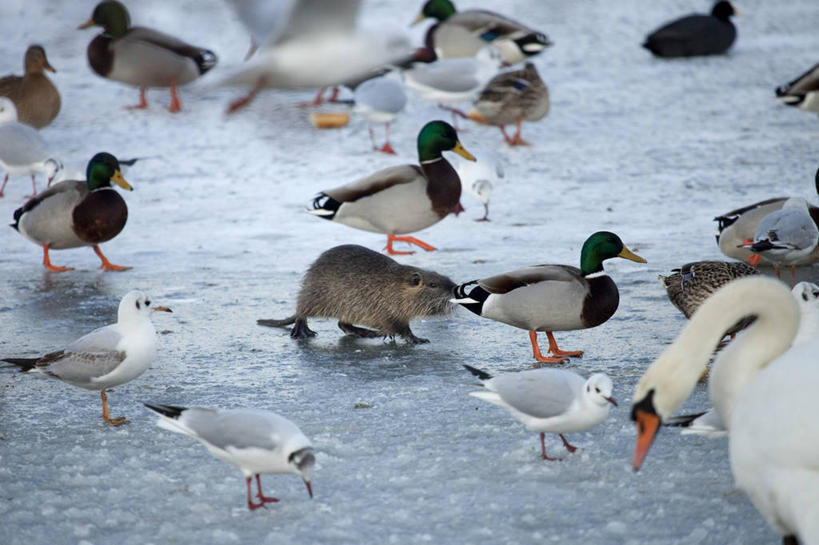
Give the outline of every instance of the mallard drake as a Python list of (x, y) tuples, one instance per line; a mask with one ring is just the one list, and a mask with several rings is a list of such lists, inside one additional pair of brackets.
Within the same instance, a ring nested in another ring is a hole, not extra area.
[(758, 265), (759, 261), (763, 255), (774, 264), (777, 277), (781, 276), (779, 268), (783, 265), (790, 265), (792, 281), (792, 287), (795, 283), (795, 263), (807, 256), (816, 249), (819, 242), (819, 229), (810, 214), (806, 200), (800, 197), (793, 197), (788, 199), (782, 204), (782, 208), (774, 211), (762, 218), (756, 230), (752, 241), (746, 241), (742, 246), (757, 254), (748, 260), (753, 265)]
[(323, 218), (368, 231), (388, 234), (386, 249), (389, 255), (408, 254), (413, 252), (393, 250), (393, 242), (399, 241), (415, 244), (427, 251), (436, 249), (414, 237), (395, 235), (415, 232), (435, 224), (448, 214), (460, 209), (461, 184), (456, 171), (442, 155), (442, 151), (452, 151), (470, 160), (475, 159), (459, 142), (455, 129), (444, 121), (433, 121), (426, 124), (418, 134), (417, 143), (420, 165), (403, 165), (387, 168), (346, 185), (320, 192), (313, 202), (310, 212)]
[(779, 86), (776, 90), (776, 94), (777, 98), (789, 106), (793, 106), (805, 110), (819, 113), (819, 62), (807, 71), (792, 81), (785, 85)]
[[(630, 251), (615, 233), (600, 231), (593, 234), (583, 243), (580, 259), (580, 269), (567, 265), (537, 265), (458, 285), (455, 290), (456, 302), (480, 316), (528, 330), (534, 357), (538, 362), (561, 363), (569, 356), (581, 356), (583, 351), (564, 351), (559, 349), (553, 335), (553, 331), (565, 331), (595, 327), (607, 321), (615, 312), (619, 303), (619, 293), (616, 285), (603, 269), (603, 260), (618, 257), (641, 263), (647, 261)], [(537, 342), (537, 331), (546, 332), (549, 342), (549, 350), (555, 357), (543, 357)]]
[(49, 63), (44, 48), (39, 45), (30, 45), (27, 50), (24, 59), (24, 76), (10, 75), (0, 78), (0, 95), (10, 98), (15, 104), (20, 122), (39, 129), (51, 123), (59, 113), (61, 105), (61, 99), (58, 90), (43, 71), (57, 72)]
[(440, 58), (468, 57), (475, 55), (483, 46), (492, 45), (498, 49), (507, 65), (515, 64), (541, 52), (552, 44), (544, 34), (497, 13), (485, 10), (471, 10), (457, 11), (451, 0), (428, 0), (413, 23), (414, 25), (430, 17), (438, 21), (428, 29), (425, 40), (426, 46), (434, 50)]
[[(521, 124), (523, 120), (532, 122), (540, 120), (548, 114), (550, 105), (548, 89), (540, 77), (533, 63), (527, 62), (523, 69), (505, 72), (497, 75), (489, 81), (474, 103), (474, 111), (469, 114), (470, 118), (495, 125), (499, 127), (507, 144), (512, 146), (529, 144), (521, 138)], [(505, 125), (516, 123), (516, 133), (511, 139), (505, 131)]]
[(14, 103), (7, 97), (0, 97), (0, 164), (6, 172), (4, 180), (0, 189), (0, 198), (2, 196), (10, 175), (30, 175), (32, 180), (33, 192), (31, 196), (37, 195), (35, 173), (46, 173), (49, 183), (62, 168), (62, 164), (56, 159), (52, 157), (39, 133), (31, 127), (17, 122), (17, 113)]
[[(755, 268), (748, 264), (741, 262), (711, 261), (700, 261), (688, 263), (677, 269), (673, 269), (669, 276), (658, 275), (659, 282), (664, 287), (671, 302), (688, 320), (704, 301), (725, 284), (739, 278), (759, 274)], [(732, 336), (737, 332), (750, 324), (752, 320), (745, 319), (725, 333)]]
[(118, 160), (109, 153), (97, 153), (87, 164), (87, 181), (65, 180), (54, 185), (30, 200), (14, 212), (14, 223), (10, 225), (32, 242), (42, 246), (44, 255), (43, 264), (48, 270), (56, 272), (72, 270), (72, 267), (60, 267), (52, 265), (49, 258), (49, 250), (91, 246), (102, 261), (102, 269), (120, 271), (132, 268), (111, 264), (102, 253), (98, 245), (115, 237), (123, 228), (127, 220), (128, 211), (125, 201), (111, 186), (112, 181), (124, 189), (132, 190), (130, 184), (122, 177)]
[[(354, 91), (354, 104), (353, 111), (367, 122), (372, 145), (374, 150), (390, 154), (396, 153), (389, 142), (389, 132), (390, 122), (405, 108), (407, 101), (407, 96), (402, 84), (388, 75), (369, 79), (355, 86)], [(385, 123), (385, 143), (380, 147), (375, 144), (372, 123)]]
[(24, 371), (34, 371), (84, 389), (100, 391), (104, 421), (113, 426), (127, 424), (128, 420), (123, 417), (111, 418), (107, 402), (106, 389), (123, 384), (141, 376), (148, 368), (156, 355), (156, 333), (150, 317), (153, 311), (171, 312), (170, 308), (159, 306), (151, 307), (151, 302), (143, 292), (131, 291), (122, 298), (118, 307), (117, 322), (94, 330), (71, 343), (63, 349), (35, 358), (9, 358), (1, 360), (18, 366)]
[(90, 20), (77, 28), (84, 29), (95, 25), (103, 27), (104, 31), (90, 42), (87, 51), (89, 63), (94, 71), (102, 77), (140, 87), (140, 104), (128, 108), (147, 108), (145, 90), (149, 87), (170, 87), (171, 101), (169, 112), (177, 112), (182, 108), (175, 88), (191, 82), (208, 71), (216, 64), (217, 58), (212, 51), (188, 44), (179, 39), (148, 28), (130, 26), (130, 16), (124, 5), (115, 0), (107, 0), (97, 4)]
[[(755, 203), (726, 213), (715, 217), (714, 221), (718, 222), (718, 231), (716, 235), (716, 239), (721, 252), (728, 257), (746, 261), (754, 255), (750, 250), (742, 245), (753, 240), (758, 226), (762, 218), (775, 211), (781, 209), (788, 197), (776, 197)], [(804, 265), (819, 262), (819, 247), (805, 257), (796, 262), (795, 265)], [(819, 226), (819, 206), (809, 205), (808, 210), (815, 223)], [(819, 194), (819, 168), (815, 175), (815, 187)]]
[(714, 4), (710, 15), (700, 14), (691, 14), (668, 23), (648, 35), (642, 46), (658, 57), (685, 57), (706, 55), (721, 54), (728, 50), (735, 41), (737, 33), (736, 28), (729, 18), (737, 13), (730, 2), (722, 0)]

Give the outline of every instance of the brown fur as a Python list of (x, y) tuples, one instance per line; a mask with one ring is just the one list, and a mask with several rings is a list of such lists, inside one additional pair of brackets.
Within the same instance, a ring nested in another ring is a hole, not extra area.
[[(348, 334), (365, 337), (397, 335), (412, 343), (429, 342), (413, 335), (408, 322), (416, 318), (447, 313), (452, 309), (451, 299), (454, 283), (447, 277), (430, 271), (400, 264), (389, 257), (357, 245), (342, 245), (327, 250), (310, 266), (304, 278), (298, 298), (296, 315), (282, 320), (258, 320), (260, 325), (281, 326), (296, 323), (290, 336), (299, 337), (310, 336), (313, 332), (307, 328), (306, 320), (310, 317), (338, 318), (341, 330)], [(352, 326), (353, 324), (374, 328), (376, 332)]]

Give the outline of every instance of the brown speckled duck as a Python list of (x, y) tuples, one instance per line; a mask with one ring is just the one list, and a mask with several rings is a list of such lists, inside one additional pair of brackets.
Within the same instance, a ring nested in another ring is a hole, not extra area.
[[(456, 302), (480, 316), (528, 330), (534, 357), (538, 362), (561, 363), (567, 360), (567, 356), (581, 356), (583, 351), (564, 351), (559, 349), (552, 332), (591, 328), (606, 322), (619, 306), (619, 293), (616, 285), (603, 268), (603, 260), (618, 257), (645, 264), (645, 259), (631, 252), (615, 233), (600, 231), (593, 234), (583, 243), (580, 259), (581, 269), (567, 265), (536, 265), (459, 285), (455, 290)], [(546, 332), (549, 342), (549, 350), (554, 357), (543, 356), (537, 342), (537, 331)]]
[(411, 252), (393, 250), (393, 242), (399, 241), (414, 244), (428, 251), (436, 250), (432, 246), (410, 236), (395, 236), (421, 230), (438, 222), (451, 212), (460, 212), (461, 183), (457, 172), (442, 155), (442, 151), (452, 151), (469, 160), (475, 161), (473, 156), (463, 148), (453, 127), (444, 121), (433, 121), (426, 124), (419, 133), (417, 141), (420, 166), (411, 164), (395, 166), (378, 171), (366, 177), (343, 186), (323, 191), (313, 200), (312, 214), (359, 229), (387, 234), (388, 238), (386, 249), (389, 255), (407, 254)]
[(18, 116), (18, 121), (39, 129), (51, 123), (59, 113), (61, 106), (61, 99), (58, 90), (43, 71), (57, 72), (49, 63), (44, 48), (39, 45), (30, 45), (27, 50), (24, 59), (24, 76), (10, 75), (0, 78), (0, 95), (10, 98), (15, 104)]
[(88, 60), (93, 70), (102, 77), (140, 87), (140, 103), (129, 108), (147, 108), (145, 89), (149, 87), (169, 87), (171, 95), (170, 112), (177, 112), (182, 108), (176, 92), (177, 87), (191, 82), (206, 72), (216, 64), (216, 56), (212, 51), (188, 44), (179, 39), (151, 29), (142, 27), (131, 27), (129, 14), (124, 5), (115, 0), (106, 0), (97, 5), (90, 20), (77, 28), (84, 29), (94, 25), (103, 27), (104, 31), (90, 42), (87, 51)]
[(87, 163), (87, 181), (65, 180), (54, 185), (30, 200), (14, 212), (14, 223), (10, 225), (28, 239), (43, 247), (43, 264), (49, 271), (58, 272), (72, 270), (72, 267), (60, 267), (52, 265), (49, 258), (49, 250), (91, 246), (100, 258), (104, 270), (126, 270), (132, 268), (111, 264), (101, 251), (98, 245), (115, 237), (123, 228), (127, 220), (128, 212), (125, 201), (111, 186), (112, 181), (124, 189), (133, 190), (122, 176), (118, 159), (109, 153), (102, 152), (97, 154)]

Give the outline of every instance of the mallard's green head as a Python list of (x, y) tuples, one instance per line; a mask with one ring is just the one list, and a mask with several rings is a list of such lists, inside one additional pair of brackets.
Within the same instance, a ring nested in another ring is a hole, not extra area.
[(112, 181), (121, 187), (128, 190), (133, 190), (132, 186), (123, 177), (120, 170), (120, 164), (116, 157), (106, 152), (101, 152), (94, 155), (88, 164), (86, 174), (88, 187), (91, 191), (105, 187), (111, 187)]
[(115, 0), (106, 0), (97, 5), (90, 19), (85, 23), (79, 26), (78, 29), (84, 29), (93, 26), (100, 26), (104, 28), (105, 33), (115, 38), (123, 36), (130, 26), (130, 19), (129, 14), (124, 5)]
[(600, 231), (593, 234), (585, 241), (581, 251), (580, 266), (581, 264), (581, 271), (584, 276), (603, 270), (602, 264), (604, 260), (616, 257), (619, 257), (640, 263), (646, 263), (646, 260), (630, 251), (616, 234), (605, 231)]
[(416, 24), (428, 18), (433, 18), (443, 22), (457, 11), (453, 3), (449, 0), (428, 0), (424, 5), (421, 12), (412, 24)]
[(441, 158), (441, 152), (451, 150), (469, 160), (476, 160), (459, 142), (455, 129), (449, 124), (443, 121), (431, 121), (424, 126), (419, 133), (417, 141), (419, 158), (421, 162), (430, 161)]

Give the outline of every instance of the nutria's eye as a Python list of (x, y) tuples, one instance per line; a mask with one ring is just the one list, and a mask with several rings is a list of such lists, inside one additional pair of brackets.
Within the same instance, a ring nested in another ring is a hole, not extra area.
[(422, 280), (420, 275), (416, 273), (413, 273), (410, 280), (410, 285), (414, 286), (418, 286), (420, 285)]
[(434, 282), (432, 282), (428, 285), (432, 288), (437, 288), (438, 284)]

